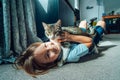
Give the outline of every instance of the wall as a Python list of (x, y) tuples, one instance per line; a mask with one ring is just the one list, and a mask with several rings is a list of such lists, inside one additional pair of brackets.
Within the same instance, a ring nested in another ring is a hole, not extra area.
[[(120, 5), (120, 0), (113, 0), (115, 1), (111, 0), (80, 0), (80, 19), (82, 20), (87, 19), (88, 20), (94, 17), (97, 17), (99, 21), (100, 19), (101, 21), (103, 13), (107, 14), (111, 12), (111, 11), (115, 11), (115, 14), (119, 14), (118, 13), (120, 14), (120, 7), (119, 3)], [(87, 6), (93, 6), (93, 8), (91, 9), (86, 9)]]
[(116, 9), (114, 14), (120, 14), (120, 9), (119, 7), (117, 10)]
[(111, 0), (102, 0), (104, 1), (105, 13), (107, 14), (111, 12), (111, 11), (115, 11), (119, 9), (120, 9), (120, 0), (113, 0), (115, 1)]
[[(104, 12), (103, 0), (80, 0), (80, 19), (83, 20), (85, 19), (89, 21), (91, 18), (97, 17), (99, 21), (101, 18), (102, 20), (102, 15)], [(90, 9), (85, 9), (88, 7), (94, 7)]]

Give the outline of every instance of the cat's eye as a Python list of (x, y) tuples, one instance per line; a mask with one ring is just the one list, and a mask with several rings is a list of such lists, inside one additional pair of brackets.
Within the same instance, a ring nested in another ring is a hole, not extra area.
[(51, 31), (47, 32), (50, 33), (50, 32)]

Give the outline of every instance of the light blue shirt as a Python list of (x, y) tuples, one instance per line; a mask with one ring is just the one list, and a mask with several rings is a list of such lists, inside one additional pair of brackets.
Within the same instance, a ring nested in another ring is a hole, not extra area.
[(86, 45), (82, 44), (71, 44), (70, 46), (65, 48), (66, 47), (61, 47), (63, 52), (62, 51), (63, 55), (61, 59), (57, 64), (58, 66), (62, 66), (64, 63), (69, 62), (78, 62), (80, 58), (81, 57), (89, 53), (89, 50)]
[(82, 44), (73, 44), (70, 46), (70, 50), (66, 60), (66, 62), (78, 62), (80, 58), (81, 57), (89, 53), (89, 50), (86, 45)]

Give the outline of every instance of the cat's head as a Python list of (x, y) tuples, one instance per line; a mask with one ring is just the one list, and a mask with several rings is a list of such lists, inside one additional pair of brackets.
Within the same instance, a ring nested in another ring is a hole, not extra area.
[(45, 35), (50, 39), (54, 39), (56, 37), (56, 33), (57, 31), (61, 26), (61, 20), (59, 19), (56, 23), (50, 24), (46, 24), (48, 23), (42, 22), (42, 26), (43, 25), (45, 31)]

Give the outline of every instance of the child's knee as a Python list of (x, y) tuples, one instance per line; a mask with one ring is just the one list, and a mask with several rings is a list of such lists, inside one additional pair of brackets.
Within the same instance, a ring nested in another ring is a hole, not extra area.
[(104, 30), (106, 25), (105, 21), (98, 21), (96, 25), (97, 26), (101, 26)]
[(84, 20), (80, 22), (79, 27), (80, 28), (85, 28), (86, 30), (87, 26), (87, 22), (88, 21)]

